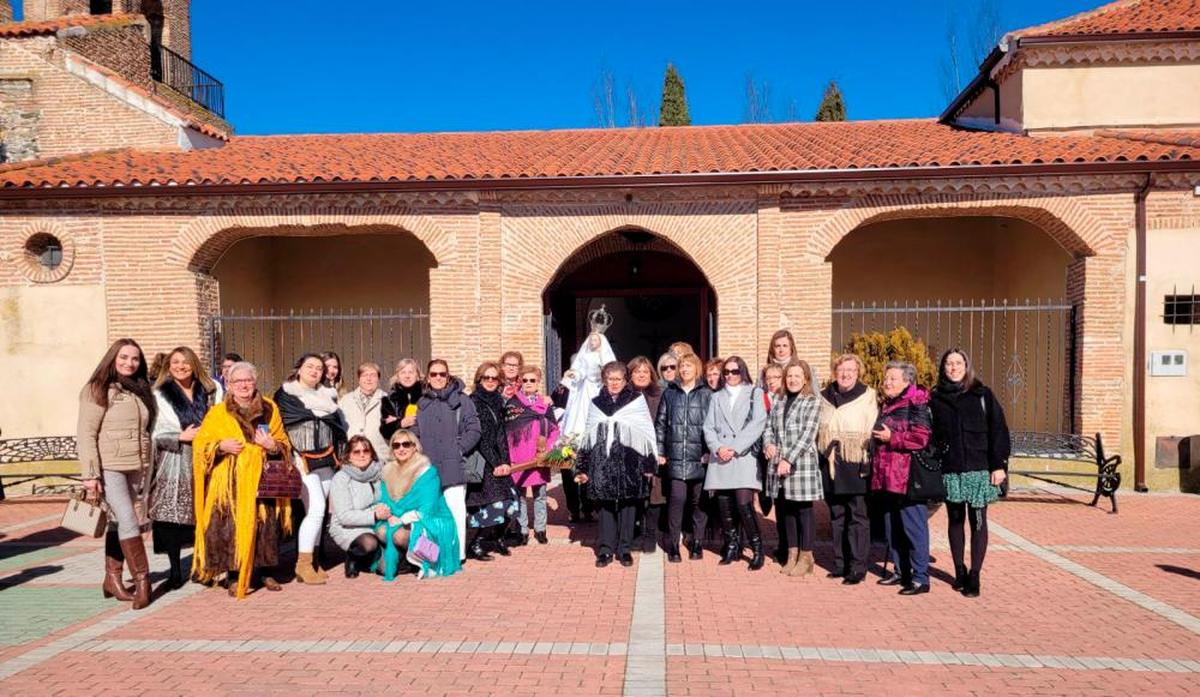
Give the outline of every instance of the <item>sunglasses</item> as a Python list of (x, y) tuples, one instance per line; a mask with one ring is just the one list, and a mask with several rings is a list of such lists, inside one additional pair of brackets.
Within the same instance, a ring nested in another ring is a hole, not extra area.
[(442, 377), (448, 377), (448, 372), (431, 372), (427, 374), (429, 378)]
[(727, 369), (722, 372), (726, 376), (741, 375), (741, 370), (731, 370)]
[(359, 448), (350, 450), (350, 455), (364, 454), (369, 455), (371, 450)]
[(392, 449), (394, 450), (411, 448), (416, 445), (411, 441), (400, 441), (392, 444)]
[(677, 370), (678, 366), (674, 365), (664, 365), (659, 368), (660, 372), (673, 371)]
[(538, 380), (537, 378), (525, 378), (521, 381), (526, 384), (535, 384), (539, 381)]
[(481, 377), (481, 381), (498, 381), (500, 376), (495, 375), (484, 375)]

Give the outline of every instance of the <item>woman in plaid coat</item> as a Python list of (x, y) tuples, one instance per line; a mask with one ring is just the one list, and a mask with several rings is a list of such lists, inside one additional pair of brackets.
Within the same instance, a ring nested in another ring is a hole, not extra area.
[(812, 553), (815, 529), (812, 502), (824, 498), (816, 444), (820, 406), (812, 381), (812, 370), (805, 361), (794, 361), (785, 368), (783, 396), (773, 404), (763, 439), (764, 455), (768, 458), (766, 492), (774, 498), (782, 536), (781, 547), (787, 547), (787, 560), (780, 572), (792, 576), (810, 576), (813, 572), (814, 562)]

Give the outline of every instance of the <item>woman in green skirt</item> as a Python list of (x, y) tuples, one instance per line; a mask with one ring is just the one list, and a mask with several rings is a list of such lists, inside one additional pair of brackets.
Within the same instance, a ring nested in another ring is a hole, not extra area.
[[(940, 359), (938, 383), (930, 400), (933, 424), (933, 446), (942, 456), (948, 518), (949, 541), (955, 568), (954, 588), (967, 597), (978, 597), (980, 590), (980, 576), (988, 541), (986, 512), (988, 504), (997, 500), (1000, 488), (1006, 477), (1007, 463), (1010, 453), (1010, 437), (1003, 410), (992, 391), (975, 377), (968, 355), (961, 348), (951, 348)], [(969, 518), (970, 525), (971, 558), (969, 568), (964, 561), (965, 536), (964, 528)]]

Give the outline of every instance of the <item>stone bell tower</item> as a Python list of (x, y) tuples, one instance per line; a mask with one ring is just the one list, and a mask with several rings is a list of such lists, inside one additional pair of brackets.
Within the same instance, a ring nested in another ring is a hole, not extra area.
[(23, 0), (24, 21), (32, 22), (49, 20), (66, 15), (140, 14), (145, 17), (150, 28), (150, 44), (157, 46), (163, 46), (190, 61), (190, 0)]

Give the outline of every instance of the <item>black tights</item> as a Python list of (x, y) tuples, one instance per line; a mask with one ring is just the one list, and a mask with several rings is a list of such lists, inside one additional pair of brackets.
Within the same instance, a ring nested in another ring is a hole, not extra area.
[(803, 551), (812, 551), (815, 535), (814, 524), (813, 503), (809, 501), (794, 501), (778, 496), (774, 501), (782, 535), (780, 546), (786, 548), (798, 548)]
[(371, 560), (379, 548), (379, 541), (377, 537), (374, 533), (363, 533), (354, 540), (347, 551), (351, 555), (360, 561), (365, 562)]
[(964, 551), (965, 543), (964, 526), (969, 516), (971, 532), (970, 538), (971, 546), (971, 556), (970, 573), (977, 579), (986, 554), (988, 539), (986, 508), (969, 507), (966, 503), (947, 503), (949, 541), (956, 570), (964, 566)]

